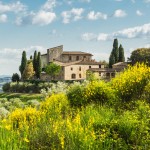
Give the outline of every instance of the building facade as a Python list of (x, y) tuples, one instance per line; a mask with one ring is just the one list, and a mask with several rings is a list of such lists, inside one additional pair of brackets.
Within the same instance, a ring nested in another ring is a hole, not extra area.
[[(42, 68), (44, 68), (47, 64), (54, 63), (61, 66), (61, 71), (59, 75), (57, 76), (55, 76), (54, 80), (84, 80), (86, 79), (87, 71), (90, 71), (94, 73), (98, 73), (101, 78), (108, 76), (108, 72), (109, 73), (109, 77), (111, 77), (115, 76), (116, 69), (117, 70), (119, 71), (117, 67), (112, 69), (106, 69), (104, 63), (97, 62), (94, 60), (92, 58), (93, 55), (89, 53), (78, 51), (63, 51), (63, 47), (62, 45), (60, 46), (48, 49), (46, 54), (41, 55), (41, 60)], [(52, 80), (52, 78), (48, 75), (46, 73), (42, 72), (41, 80)]]

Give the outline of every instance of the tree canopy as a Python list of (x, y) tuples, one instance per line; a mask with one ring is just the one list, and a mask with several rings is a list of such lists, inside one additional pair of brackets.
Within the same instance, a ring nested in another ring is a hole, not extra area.
[(14, 73), (12, 76), (12, 82), (19, 82), (20, 78), (21, 77), (17, 74), (19, 73)]
[(36, 67), (36, 77), (40, 79), (41, 71), (42, 70), (41, 67), (41, 53), (39, 51), (38, 53)]
[(124, 62), (125, 60), (124, 54), (124, 50), (121, 44), (120, 45), (118, 49), (118, 40), (116, 39), (114, 39), (113, 46), (113, 48), (110, 55), (109, 60), (109, 67), (112, 68), (112, 65), (119, 62)]
[(29, 61), (28, 62), (24, 71), (22, 77), (24, 80), (28, 80), (32, 78), (33, 77), (35, 73), (33, 68), (33, 64), (31, 60)]
[(25, 69), (27, 63), (26, 52), (24, 50), (22, 54), (21, 64), (19, 68), (20, 74), (21, 72), (21, 77)]
[(59, 75), (59, 74), (61, 70), (61, 66), (58, 65), (54, 63), (50, 63), (50, 64), (46, 66), (45, 71), (45, 72), (53, 78), (57, 75)]
[(150, 65), (150, 48), (140, 48), (136, 50), (134, 50), (131, 54), (131, 55), (129, 59), (133, 65), (138, 62), (143, 63), (141, 62), (148, 63), (149, 67)]
[(124, 51), (124, 49), (120, 43), (119, 50), (119, 60), (117, 61), (121, 62), (125, 62)]

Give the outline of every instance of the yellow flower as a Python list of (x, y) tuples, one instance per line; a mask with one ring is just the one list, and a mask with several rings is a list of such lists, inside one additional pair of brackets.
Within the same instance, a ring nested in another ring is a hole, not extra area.
[(28, 143), (30, 142), (25, 136), (24, 141)]
[(11, 129), (11, 125), (7, 125), (4, 127), (8, 130), (10, 130)]

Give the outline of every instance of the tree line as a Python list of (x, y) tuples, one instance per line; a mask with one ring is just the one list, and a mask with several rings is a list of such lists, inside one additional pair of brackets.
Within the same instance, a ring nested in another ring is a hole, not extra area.
[(112, 65), (119, 62), (125, 62), (124, 49), (120, 43), (120, 45), (118, 48), (118, 39), (114, 39), (113, 48), (110, 55), (109, 60), (109, 68), (112, 68)]

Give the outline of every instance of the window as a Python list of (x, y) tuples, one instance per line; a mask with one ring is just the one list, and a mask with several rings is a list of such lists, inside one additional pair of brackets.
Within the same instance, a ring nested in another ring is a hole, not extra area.
[(101, 65), (99, 65), (99, 68), (101, 68)]
[(72, 60), (72, 58), (73, 57), (69, 56), (69, 60)]
[(79, 68), (79, 71), (81, 71), (81, 65)]
[(86, 58), (86, 56), (83, 57)]
[(110, 77), (110, 73), (106, 73), (106, 77)]
[(79, 74), (79, 78), (82, 78), (81, 74)]
[(71, 77), (72, 79), (76, 79), (76, 74), (72, 74)]
[(71, 69), (72, 70), (73, 70), (72, 66)]
[(72, 58), (73, 57), (69, 56), (69, 60), (72, 60)]
[(79, 56), (76, 56), (76, 60), (79, 60)]
[(111, 76), (114, 77), (115, 77), (115, 73), (112, 73)]
[(91, 66), (88, 67), (91, 68)]

